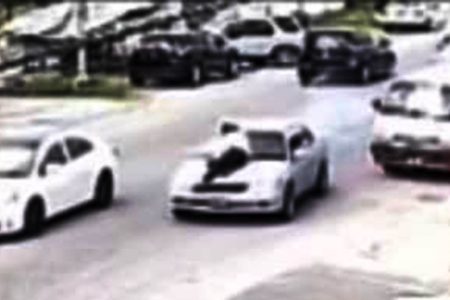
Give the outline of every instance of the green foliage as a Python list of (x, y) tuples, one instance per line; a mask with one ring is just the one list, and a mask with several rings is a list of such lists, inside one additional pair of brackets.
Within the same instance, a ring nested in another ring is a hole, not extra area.
[(39, 74), (29, 76), (23, 79), (17, 79), (3, 90), (3, 94), (8, 94), (28, 96), (56, 96), (67, 97), (65, 96), (96, 97), (122, 99), (129, 97), (131, 93), (131, 88), (128, 82), (122, 78), (118, 78), (102, 76), (92, 77), (86, 80), (80, 80), (75, 77), (65, 77), (58, 74)]

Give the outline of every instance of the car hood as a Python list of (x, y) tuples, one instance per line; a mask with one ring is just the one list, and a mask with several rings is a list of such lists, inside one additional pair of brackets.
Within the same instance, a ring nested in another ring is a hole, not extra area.
[[(227, 183), (238, 182), (254, 183), (262, 180), (267, 181), (275, 180), (283, 174), (286, 168), (285, 162), (281, 161), (258, 161), (252, 160), (246, 164), (246, 165), (226, 176), (220, 176), (215, 178), (213, 182)], [(175, 179), (179, 181), (182, 181), (186, 184), (195, 184), (203, 181), (203, 177), (207, 171), (207, 161), (202, 159), (192, 159), (183, 163), (178, 170)]]

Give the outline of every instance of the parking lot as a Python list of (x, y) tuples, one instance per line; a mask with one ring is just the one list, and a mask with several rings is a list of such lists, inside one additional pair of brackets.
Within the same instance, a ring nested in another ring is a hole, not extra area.
[[(305, 292), (304, 299), (332, 299), (356, 296), (360, 299), (413, 299), (417, 297), (445, 299), (450, 281), (449, 202), (449, 175), (432, 172), (408, 172), (390, 177), (374, 164), (368, 152), (375, 113), (371, 104), (374, 98), (382, 97), (390, 83), (405, 76), (414, 75), (430, 78), (445, 71), (449, 61), (435, 49), (443, 34), (442, 30), (428, 33), (391, 34), (392, 46), (398, 56), (398, 65), (392, 78), (372, 81), (365, 85), (343, 82), (337, 78), (320, 78), (308, 87), (301, 87), (295, 67), (243, 68), (238, 79), (214, 79), (196, 87), (176, 84), (151, 84), (133, 88), (135, 99), (121, 102), (102, 99), (58, 99), (7, 97), (0, 99), (0, 121), (17, 123), (44, 120), (73, 126), (99, 136), (109, 144), (120, 149), (120, 193), (111, 209), (103, 211), (82, 207), (51, 220), (42, 236), (35, 238), (7, 237), (0, 240), (0, 300), (19, 300), (31, 298), (38, 300), (123, 299), (199, 300), (222, 299), (263, 299), (272, 295), (286, 299), (300, 299), (294, 294)], [(174, 171), (185, 158), (187, 150), (212, 136), (218, 120), (224, 116), (296, 118), (327, 139), (334, 173), (332, 189), (325, 197), (310, 196), (302, 197), (294, 220), (285, 224), (270, 216), (197, 215), (181, 220), (174, 218), (168, 205), (170, 184)]]

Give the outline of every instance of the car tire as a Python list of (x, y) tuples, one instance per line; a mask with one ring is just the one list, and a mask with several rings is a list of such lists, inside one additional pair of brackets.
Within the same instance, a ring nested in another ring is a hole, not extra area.
[(191, 86), (196, 87), (197, 87), (201, 86), (204, 80), (204, 72), (200, 64), (195, 64), (193, 65), (192, 65), (189, 71), (190, 72), (189, 77), (190, 82)]
[(37, 236), (42, 234), (44, 228), (45, 218), (45, 207), (42, 201), (35, 199), (37, 200), (32, 200), (26, 209), (24, 217), (24, 233), (29, 236)]
[(282, 207), (279, 213), (279, 216), (282, 221), (286, 221), (287, 222), (291, 221), (295, 218), (296, 214), (296, 206), (295, 189), (293, 185), (289, 183), (286, 187), (283, 193), (283, 200)]
[(296, 64), (298, 60), (300, 55), (300, 51), (299, 50), (292, 47), (282, 47), (274, 50), (271, 56), (272, 58), (273, 63), (277, 66), (292, 66)]
[(103, 209), (109, 208), (112, 204), (114, 200), (114, 182), (112, 174), (104, 171), (98, 178), (95, 187), (93, 201), (96, 208)]
[(130, 80), (131, 84), (135, 87), (141, 87), (145, 86), (145, 79), (141, 77), (133, 75), (130, 75)]
[(312, 81), (312, 76), (307, 74), (303, 71), (299, 71), (298, 74), (300, 85), (305, 87), (310, 85)]
[(385, 175), (391, 176), (395, 176), (398, 175), (399, 171), (399, 168), (393, 165), (387, 164), (382, 164), (381, 167)]
[(225, 75), (227, 79), (233, 79), (238, 77), (240, 73), (240, 67), (238, 58), (234, 56), (232, 56), (228, 58)]
[(189, 213), (188, 211), (180, 209), (173, 209), (171, 212), (172, 216), (176, 219), (178, 220), (182, 220), (188, 218), (190, 214)]
[(326, 194), (328, 191), (330, 187), (329, 167), (328, 162), (324, 161), (320, 164), (319, 168), (315, 182), (315, 184), (313, 190), (314, 194), (321, 196)]

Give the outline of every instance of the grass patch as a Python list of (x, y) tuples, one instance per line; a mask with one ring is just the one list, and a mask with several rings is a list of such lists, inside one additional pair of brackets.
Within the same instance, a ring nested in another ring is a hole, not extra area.
[(341, 26), (364, 27), (376, 27), (374, 18), (375, 12), (373, 9), (366, 7), (362, 7), (351, 10), (330, 11), (323, 14), (312, 20), (312, 26)]
[(58, 74), (39, 74), (26, 76), (19, 78), (10, 78), (3, 89), (3, 94), (8, 95), (34, 96), (65, 97), (96, 97), (118, 99), (128, 99), (131, 95), (131, 87), (126, 79), (117, 77), (93, 76), (86, 80), (80, 80), (75, 77), (65, 77)]

